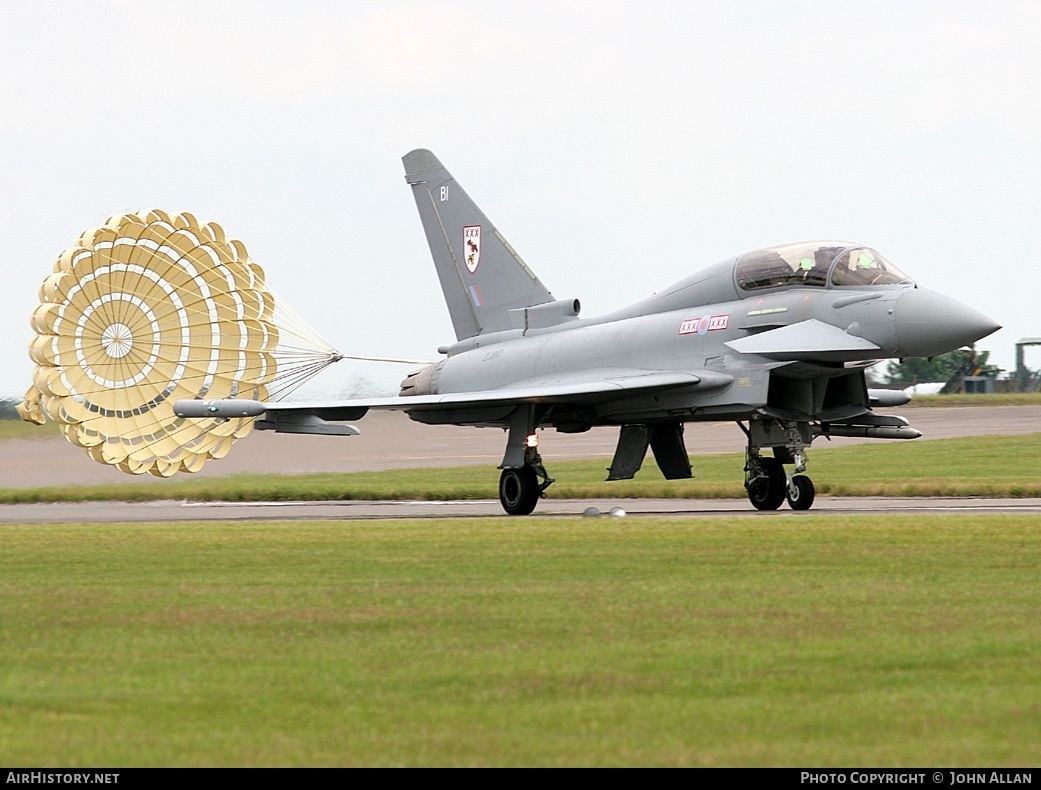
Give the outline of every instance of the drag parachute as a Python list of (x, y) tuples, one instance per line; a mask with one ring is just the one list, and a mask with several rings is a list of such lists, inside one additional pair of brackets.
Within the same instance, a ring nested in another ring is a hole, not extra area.
[(178, 471), (198, 471), (208, 459), (224, 457), (233, 442), (251, 431), (253, 418), (186, 419), (175, 416), (172, 406), (177, 399), (218, 398), (278, 399), (342, 356), (281, 302), (265, 282), (263, 269), (250, 259), (242, 242), (227, 237), (217, 223), (201, 223), (191, 214), (146, 210), (117, 216), (88, 231), (60, 255), (40, 290), (40, 304), (30, 318), (35, 335), (28, 351), (36, 365), (32, 384), (18, 410), (23, 419), (41, 424), (49, 418), (59, 423), (66, 438), (97, 460), (130, 473), (167, 477)]

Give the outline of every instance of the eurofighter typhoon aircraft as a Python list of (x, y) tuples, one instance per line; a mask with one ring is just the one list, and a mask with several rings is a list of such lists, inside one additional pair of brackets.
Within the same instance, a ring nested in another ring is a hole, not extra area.
[(693, 477), (683, 436), (686, 423), (734, 419), (747, 436), (745, 487), (754, 508), (775, 510), (786, 500), (796, 510), (811, 507), (815, 486), (805, 474), (808, 448), (816, 437), (845, 436), (909, 439), (922, 435), (901, 417), (875, 414), (871, 407), (900, 405), (909, 399), (901, 393), (867, 390), (864, 369), (883, 358), (930, 357), (970, 344), (1000, 328), (997, 323), (968, 306), (922, 287), (875, 250), (852, 242), (815, 241), (755, 250), (709, 266), (633, 305), (597, 318), (581, 318), (578, 298), (556, 299), (430, 150), (415, 150), (403, 157), (407, 183), (411, 186), (456, 334), (456, 342), (437, 349), (445, 358), (407, 376), (397, 397), (326, 402), (177, 401), (174, 412), (183, 417), (257, 416), (256, 428), (295, 433), (357, 434), (353, 426), (329, 424), (362, 418), (369, 409), (400, 409), (420, 423), (499, 427), (508, 432), (498, 493), (507, 514), (528, 515), (552, 481), (539, 455), (537, 429), (551, 427), (563, 433), (584, 432), (595, 426), (617, 426), (619, 437), (607, 480), (631, 479), (641, 467), (648, 448), (666, 479)]

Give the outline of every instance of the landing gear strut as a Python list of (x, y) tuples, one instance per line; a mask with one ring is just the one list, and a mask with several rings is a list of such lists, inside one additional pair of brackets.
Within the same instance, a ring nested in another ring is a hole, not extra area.
[(536, 423), (533, 408), (522, 404), (511, 416), (507, 446), (502, 465), (499, 486), (500, 501), (505, 512), (510, 515), (530, 515), (546, 488), (554, 482), (545, 469), (538, 451), (538, 438), (534, 431)]
[(534, 509), (543, 492), (554, 480), (548, 476), (535, 447), (529, 447), (530, 453), (526, 453), (524, 466), (503, 469), (500, 477), (499, 490), (500, 501), (505, 512), (510, 515), (529, 515)]
[[(745, 487), (750, 501), (755, 508), (761, 510), (777, 510), (786, 499), (792, 510), (807, 510), (812, 506), (815, 496), (815, 489), (811, 479), (801, 473), (805, 470), (807, 461), (805, 449), (811, 438), (808, 424), (774, 420), (757, 420), (751, 422), (748, 428), (738, 423), (748, 437), (745, 470)], [(773, 447), (774, 457), (764, 457), (759, 453), (763, 447)], [(794, 464), (794, 473), (790, 475), (784, 469), (785, 463)]]

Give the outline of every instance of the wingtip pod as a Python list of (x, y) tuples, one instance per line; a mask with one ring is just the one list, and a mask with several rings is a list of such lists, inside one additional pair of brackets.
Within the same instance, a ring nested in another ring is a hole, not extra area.
[(267, 408), (265, 404), (258, 401), (246, 399), (222, 399), (208, 400), (190, 399), (188, 400), (179, 400), (174, 403), (174, 411), (177, 416), (187, 418), (219, 417), (223, 418), (240, 417), (255, 417), (264, 413)]

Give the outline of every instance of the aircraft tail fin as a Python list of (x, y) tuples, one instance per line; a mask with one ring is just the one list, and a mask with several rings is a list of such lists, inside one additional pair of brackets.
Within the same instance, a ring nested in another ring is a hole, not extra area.
[(488, 333), (525, 327), (525, 308), (550, 302), (555, 299), (432, 152), (418, 148), (403, 157), (407, 183), (411, 186), (440, 282), (458, 340)]

